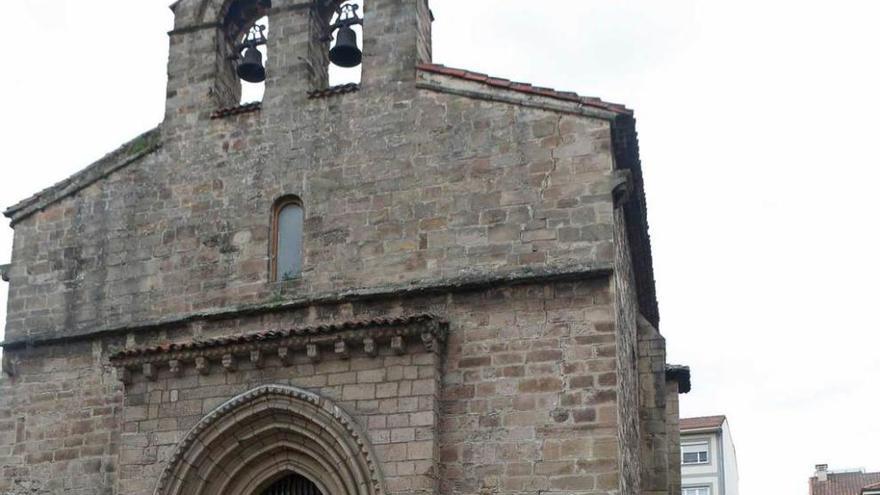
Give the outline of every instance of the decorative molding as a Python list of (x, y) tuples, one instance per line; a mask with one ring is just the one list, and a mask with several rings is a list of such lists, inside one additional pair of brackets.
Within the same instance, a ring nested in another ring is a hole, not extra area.
[(391, 340), (391, 348), (394, 353), (398, 355), (402, 355), (406, 352), (406, 348), (405, 343), (402, 336), (394, 336)]
[(173, 376), (178, 377), (182, 375), (182, 368), (180, 360), (170, 360), (168, 363), (169, 371)]
[(378, 350), (375, 341), (373, 338), (368, 337), (363, 340), (364, 351), (368, 356), (373, 357), (377, 356)]
[(96, 329), (75, 330), (60, 336), (60, 330), (40, 331), (43, 335), (55, 333), (54, 336), (32, 337), (3, 341), (0, 347), (12, 349), (61, 344), (104, 337), (124, 335), (133, 332), (141, 333), (179, 326), (188, 323), (206, 321), (222, 321), (238, 318), (294, 310), (313, 306), (350, 303), (359, 301), (396, 298), (406, 298), (440, 294), (495, 289), (520, 285), (591, 280), (610, 276), (613, 272), (613, 264), (605, 262), (546, 267), (527, 267), (506, 272), (477, 273), (447, 278), (404, 283), (377, 287), (364, 287), (345, 290), (318, 293), (281, 302), (261, 303), (172, 315), (163, 318), (120, 325), (110, 325)]
[(283, 366), (291, 366), (292, 362), (289, 348), (285, 346), (280, 346), (277, 350), (277, 355)]
[(262, 352), (260, 349), (250, 350), (250, 361), (254, 366), (254, 367), (258, 369), (264, 367), (264, 361)]
[(159, 150), (161, 146), (161, 129), (157, 127), (137, 137), (80, 171), (50, 187), (39, 192), (9, 208), (2, 214), (11, 219), (12, 226), (31, 215), (46, 208), (58, 201), (74, 194), (97, 181), (105, 178), (118, 170), (126, 167)]
[(201, 356), (195, 357), (195, 367), (198, 373), (202, 375), (208, 375), (210, 372), (210, 364), (207, 358)]
[(360, 85), (355, 83), (350, 83), (348, 84), (334, 86), (324, 89), (311, 91), (307, 93), (309, 99), (317, 99), (357, 92), (360, 90)]
[(157, 368), (156, 363), (147, 362), (142, 364), (142, 373), (144, 377), (150, 381), (155, 381), (157, 378), (157, 372), (158, 372)]
[(366, 356), (377, 357), (380, 344), (386, 343), (395, 355), (418, 351), (419, 347), (407, 346), (406, 340), (410, 339), (422, 344), (424, 352), (438, 352), (447, 335), (448, 324), (434, 315), (424, 314), (400, 318), (350, 322), (256, 333), (215, 339), (124, 350), (110, 356), (110, 364), (119, 370), (118, 377), (127, 384), (131, 382), (133, 373), (140, 369), (145, 378), (156, 381), (160, 367), (167, 367), (172, 376), (181, 376), (185, 366), (191, 365), (201, 374), (209, 374), (212, 361), (219, 363), (226, 372), (234, 372), (239, 368), (237, 358), (241, 357), (258, 368), (265, 366), (268, 358), (277, 357), (283, 366), (289, 366), (296, 352), (301, 352), (314, 364), (322, 359), (322, 348), (327, 349), (329, 355), (342, 359), (349, 359), (354, 349), (363, 349)]
[[(199, 421), (177, 446), (159, 480), (154, 495), (206, 495), (211, 487), (213, 477), (202, 478), (201, 469), (205, 463), (220, 469), (226, 467), (236, 470), (248, 469), (234, 450), (228, 455), (218, 459), (207, 453), (214, 445), (222, 443), (243, 424), (248, 425), (252, 418), (265, 417), (268, 411), (278, 411), (270, 414), (278, 423), (276, 428), (289, 430), (290, 435), (298, 435), (297, 424), (314, 423), (326, 436), (326, 441), (320, 444), (319, 449), (308, 453), (316, 458), (346, 458), (351, 468), (336, 474), (346, 479), (340, 488), (355, 488), (353, 492), (338, 495), (384, 495), (384, 480), (367, 435), (361, 431), (355, 420), (341, 408), (328, 399), (299, 388), (279, 385), (265, 385), (242, 394), (219, 406)], [(228, 472), (230, 481), (240, 473)], [(284, 417), (293, 417), (295, 421), (284, 422)], [(262, 442), (271, 442), (271, 438), (264, 438)], [(191, 492), (193, 486), (198, 486), (195, 493)]]
[(612, 178), (611, 189), (614, 205), (616, 207), (624, 206), (630, 199), (634, 188), (632, 172), (629, 170), (615, 170)]

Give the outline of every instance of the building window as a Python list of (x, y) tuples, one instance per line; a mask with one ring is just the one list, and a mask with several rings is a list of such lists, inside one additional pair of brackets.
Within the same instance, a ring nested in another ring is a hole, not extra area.
[(686, 465), (699, 464), (707, 464), (709, 461), (708, 456), (709, 450), (709, 446), (708, 442), (695, 443), (683, 444), (681, 449), (682, 455), (682, 464)]
[(700, 487), (691, 487), (683, 488), (682, 495), (710, 495), (710, 486), (702, 486)]
[(272, 267), (272, 276), (275, 281), (284, 281), (294, 279), (302, 273), (303, 210), (301, 201), (296, 197), (289, 196), (277, 201), (274, 209), (273, 232), (273, 248), (271, 257)]

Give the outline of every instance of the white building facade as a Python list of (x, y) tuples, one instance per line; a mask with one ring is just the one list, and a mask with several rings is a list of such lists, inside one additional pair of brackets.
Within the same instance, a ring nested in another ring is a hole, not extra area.
[(709, 416), (711, 417), (688, 418), (682, 419), (680, 424), (681, 436), (682, 495), (738, 495), (738, 473), (735, 449), (728, 421), (725, 416)]

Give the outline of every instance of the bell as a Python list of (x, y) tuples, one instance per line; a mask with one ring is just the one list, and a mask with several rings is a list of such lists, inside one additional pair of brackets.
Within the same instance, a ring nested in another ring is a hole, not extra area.
[(340, 28), (338, 32), (336, 45), (330, 51), (330, 60), (335, 64), (341, 67), (350, 68), (360, 65), (362, 61), (362, 52), (357, 45), (357, 33), (349, 26), (345, 26)]
[(266, 76), (262, 61), (262, 53), (255, 47), (248, 47), (243, 58), (237, 69), (238, 76), (245, 81), (252, 83), (259, 83), (265, 81)]

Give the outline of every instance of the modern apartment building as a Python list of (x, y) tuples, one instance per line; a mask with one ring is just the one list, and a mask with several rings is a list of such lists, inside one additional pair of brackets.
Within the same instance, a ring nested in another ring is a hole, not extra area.
[(680, 427), (681, 435), (682, 495), (738, 495), (738, 474), (735, 448), (727, 419), (724, 415), (681, 419)]

